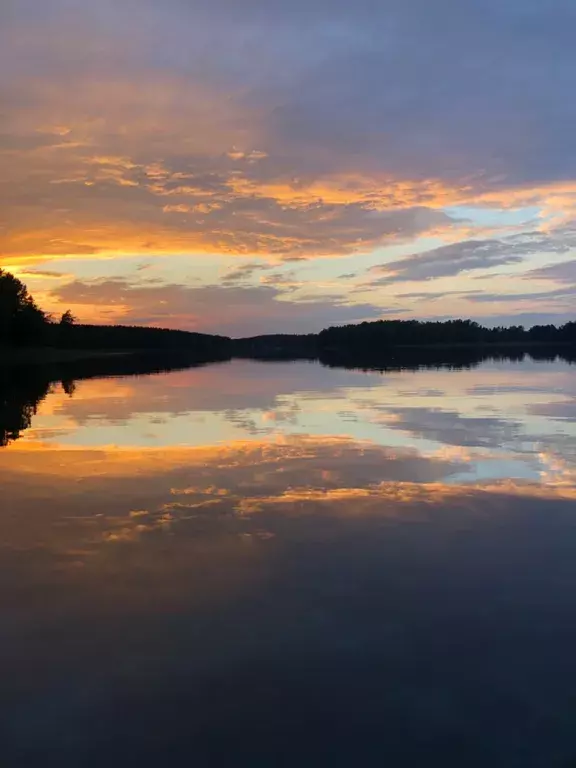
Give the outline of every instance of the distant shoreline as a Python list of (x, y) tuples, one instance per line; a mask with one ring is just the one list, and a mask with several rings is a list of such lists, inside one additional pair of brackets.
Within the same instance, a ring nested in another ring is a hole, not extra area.
[(66, 365), (70, 363), (124, 360), (136, 360), (142, 357), (178, 361), (183, 365), (246, 358), (261, 360), (317, 359), (322, 363), (365, 360), (387, 363), (401, 357), (443, 355), (448, 356), (508, 353), (517, 357), (519, 352), (532, 350), (541, 358), (568, 349), (567, 357), (576, 362), (576, 319), (560, 325), (507, 326), (486, 327), (471, 319), (422, 320), (410, 319), (382, 319), (328, 327), (317, 333), (302, 334), (274, 333), (238, 338), (177, 329), (132, 325), (99, 325), (79, 323), (69, 309), (56, 322), (37, 305), (24, 284), (13, 275), (0, 268), (0, 369), (36, 365)]

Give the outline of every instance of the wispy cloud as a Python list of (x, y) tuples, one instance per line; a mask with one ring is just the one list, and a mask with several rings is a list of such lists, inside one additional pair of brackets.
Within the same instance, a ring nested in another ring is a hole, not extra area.
[(551, 264), (535, 270), (530, 271), (527, 276), (529, 278), (541, 279), (553, 281), (559, 283), (573, 284), (576, 285), (576, 259), (571, 260), (555, 264)]
[(82, 320), (101, 321), (103, 316), (110, 322), (116, 322), (157, 325), (207, 331), (235, 336), (249, 336), (261, 332), (264, 326), (268, 332), (305, 332), (319, 330), (328, 325), (380, 317), (381, 311), (371, 304), (352, 305), (334, 298), (311, 297), (301, 302), (283, 300), (284, 291), (270, 285), (261, 285), (248, 287), (217, 285), (190, 287), (175, 284), (158, 286), (133, 285), (122, 279), (86, 282), (75, 281), (54, 289), (51, 293), (51, 299), (58, 306), (72, 306)]
[(543, 252), (561, 254), (567, 254), (576, 248), (576, 230), (568, 227), (551, 233), (541, 232), (528, 232), (501, 239), (466, 240), (439, 247), (425, 252), (412, 254), (402, 259), (394, 260), (371, 268), (370, 272), (382, 276), (376, 281), (380, 284), (413, 281), (426, 281), (442, 277), (455, 276), (461, 273), (476, 270), (486, 270), (496, 267), (521, 263), (530, 255)]

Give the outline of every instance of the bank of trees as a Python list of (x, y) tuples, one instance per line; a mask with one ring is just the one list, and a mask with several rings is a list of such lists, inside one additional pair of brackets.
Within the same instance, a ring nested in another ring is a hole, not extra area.
[(47, 346), (73, 349), (126, 350), (187, 350), (198, 354), (198, 359), (219, 359), (233, 355), (250, 356), (293, 355), (317, 356), (331, 350), (380, 354), (391, 348), (407, 347), (475, 345), (576, 344), (576, 321), (559, 326), (537, 325), (527, 329), (522, 326), (487, 328), (472, 320), (425, 321), (411, 320), (384, 320), (328, 328), (316, 335), (272, 335), (232, 341), (226, 337), (176, 330), (136, 326), (79, 324), (69, 309), (55, 320), (38, 306), (24, 284), (12, 274), (0, 268), (0, 346)]
[(24, 345), (33, 342), (42, 341), (49, 324), (49, 318), (38, 306), (23, 283), (10, 273), (0, 269), (0, 344)]
[(521, 326), (487, 328), (472, 320), (425, 321), (411, 320), (383, 320), (329, 328), (319, 333), (319, 345), (320, 349), (344, 348), (380, 351), (390, 347), (404, 346), (454, 345), (501, 344), (566, 343), (576, 343), (576, 322), (570, 322), (561, 326), (547, 325), (537, 325), (527, 329)]
[(53, 334), (54, 346), (76, 349), (135, 350), (156, 350), (160, 351), (177, 350), (192, 350), (209, 356), (213, 354), (218, 357), (227, 354), (230, 342), (229, 338), (206, 334), (177, 330), (139, 326), (109, 325), (65, 324), (59, 323)]
[(188, 350), (203, 358), (221, 357), (228, 352), (229, 338), (175, 330), (137, 326), (88, 325), (78, 323), (71, 311), (67, 310), (58, 318), (53, 318), (39, 307), (23, 282), (7, 271), (0, 269), (0, 347), (50, 347), (74, 349), (120, 350)]

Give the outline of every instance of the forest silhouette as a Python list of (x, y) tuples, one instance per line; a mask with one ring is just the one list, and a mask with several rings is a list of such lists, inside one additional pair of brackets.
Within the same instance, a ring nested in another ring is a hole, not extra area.
[(161, 328), (117, 325), (91, 325), (78, 323), (70, 310), (66, 310), (57, 320), (39, 307), (25, 285), (17, 278), (7, 271), (0, 269), (0, 347), (6, 349), (23, 347), (86, 350), (187, 350), (201, 360), (217, 359), (227, 354), (230, 339), (221, 336)]
[(576, 347), (576, 322), (572, 321), (559, 326), (551, 325), (485, 327), (470, 319), (457, 319), (430, 321), (390, 319), (330, 327), (317, 334), (266, 334), (250, 338), (232, 339), (224, 336), (154, 327), (118, 325), (92, 325), (79, 323), (68, 309), (57, 320), (41, 309), (20, 280), (8, 272), (0, 269), (0, 363), (8, 364), (13, 350), (29, 350), (27, 362), (33, 362), (36, 350), (58, 350), (106, 353), (119, 352), (139, 355), (166, 356), (171, 364), (190, 364), (242, 357), (261, 359), (316, 359), (328, 365), (385, 369), (406, 365), (412, 367), (421, 364), (462, 364), (491, 355), (520, 356), (527, 350), (538, 359), (550, 359), (559, 354), (566, 360), (573, 360)]

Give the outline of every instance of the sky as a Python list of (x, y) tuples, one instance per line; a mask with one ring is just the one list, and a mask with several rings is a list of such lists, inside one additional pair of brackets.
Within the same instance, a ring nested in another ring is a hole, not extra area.
[(383, 318), (472, 318), (488, 325), (563, 322), (573, 319), (576, 288), (576, 103), (572, 96), (576, 73), (576, 4), (569, 0), (244, 0), (2, 0), (0, 16), (0, 266), (22, 278), (42, 307), (56, 314), (70, 308), (82, 322), (146, 324), (238, 336), (282, 332), (314, 332), (331, 325)]

